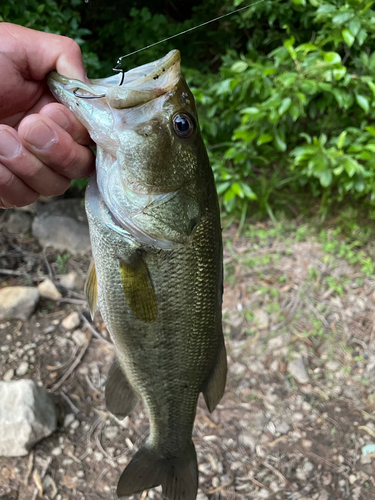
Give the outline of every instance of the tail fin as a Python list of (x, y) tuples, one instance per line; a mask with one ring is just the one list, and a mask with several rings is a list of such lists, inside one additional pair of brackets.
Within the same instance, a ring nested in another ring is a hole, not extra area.
[(191, 440), (181, 455), (177, 457), (161, 457), (157, 455), (156, 451), (146, 445), (138, 451), (122, 474), (118, 483), (117, 492), (118, 497), (121, 498), (135, 494), (156, 486), (162, 485), (163, 493), (168, 500), (196, 500), (198, 484), (198, 474), (197, 459), (194, 445)]

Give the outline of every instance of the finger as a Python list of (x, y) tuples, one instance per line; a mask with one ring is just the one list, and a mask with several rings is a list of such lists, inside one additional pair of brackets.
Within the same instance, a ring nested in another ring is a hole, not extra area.
[(45, 105), (42, 110), (41, 108), (40, 114), (46, 116), (52, 120), (72, 136), (72, 137), (78, 144), (90, 146), (94, 144), (89, 135), (87, 130), (68, 108), (58, 103), (53, 103)]
[(70, 187), (70, 179), (53, 171), (26, 148), (24, 148), (16, 132), (9, 127), (0, 125), (0, 161), (6, 168), (18, 178), (22, 180), (27, 186), (39, 194), (46, 196), (54, 196), (63, 194)]
[(84, 68), (81, 51), (77, 43), (70, 38), (38, 31), (7, 23), (1, 23), (3, 28), (12, 36), (16, 38), (27, 57), (27, 66), (23, 69), (27, 75), (28, 79), (43, 80), (48, 72), (55, 69), (60, 73), (71, 78), (83, 80), (87, 80)]
[(0, 162), (0, 205), (5, 208), (11, 208), (15, 206), (24, 206), (32, 203), (40, 196), (36, 192), (27, 186), (24, 182), (11, 172)]
[(71, 136), (56, 123), (48, 117), (41, 115), (32, 115), (25, 118), (21, 123), (18, 130), (19, 136), (25, 148), (27, 149), (45, 164), (59, 174), (70, 179), (77, 179), (90, 175), (94, 167), (94, 155), (90, 148), (78, 144)]

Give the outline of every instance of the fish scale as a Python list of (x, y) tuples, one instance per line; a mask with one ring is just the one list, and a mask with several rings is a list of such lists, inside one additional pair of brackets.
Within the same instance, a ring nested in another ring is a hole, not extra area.
[[(73, 81), (54, 73), (49, 80), (50, 87), (56, 98), (68, 106), (87, 128), (97, 146), (96, 174), (90, 180), (86, 193), (86, 210), (88, 217), (93, 257), (86, 284), (86, 291), (92, 315), (99, 308), (116, 348), (116, 357), (109, 372), (105, 391), (107, 408), (120, 419), (134, 410), (139, 397), (143, 400), (150, 423), (150, 433), (146, 442), (135, 455), (119, 479), (117, 494), (122, 498), (161, 484), (167, 500), (196, 500), (198, 484), (197, 460), (192, 435), (198, 397), (203, 393), (209, 411), (213, 411), (224, 391), (227, 367), (221, 320), (222, 288), (222, 244), (218, 202), (213, 175), (200, 132), (193, 96), (180, 73), (180, 57), (178, 51), (173, 51), (160, 60), (128, 72), (122, 87), (116, 87), (116, 78), (93, 81), (91, 85)], [(77, 106), (84, 96), (83, 92), (91, 96), (84, 106)]]

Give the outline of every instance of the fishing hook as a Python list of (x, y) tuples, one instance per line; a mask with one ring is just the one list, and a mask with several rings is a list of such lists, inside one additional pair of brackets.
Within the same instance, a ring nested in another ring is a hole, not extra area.
[(125, 70), (121, 68), (117, 68), (117, 66), (111, 69), (114, 71), (119, 71), (117, 72), (121, 71), (122, 72), (121, 81), (119, 84), (119, 86), (123, 86), (122, 85), (124, 81), (125, 75)]
[(95, 96), (96, 95), (90, 96), (84, 96), (77, 93), (79, 92), (76, 92), (80, 89), (77, 87), (73, 92), (74, 96), (75, 96), (82, 99), (93, 99), (102, 98), (106, 97), (106, 94), (99, 95)]

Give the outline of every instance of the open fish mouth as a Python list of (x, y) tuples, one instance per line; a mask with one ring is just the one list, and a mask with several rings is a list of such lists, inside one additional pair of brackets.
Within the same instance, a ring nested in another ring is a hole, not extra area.
[(102, 99), (114, 109), (125, 109), (143, 104), (168, 92), (174, 88), (180, 79), (180, 63), (181, 59), (179, 50), (172, 50), (165, 56), (158, 60), (133, 69), (127, 72), (121, 72), (110, 77), (102, 79), (93, 79), (87, 83), (65, 77), (53, 71), (49, 76), (48, 83), (53, 93), (57, 94), (62, 102), (67, 99)]

